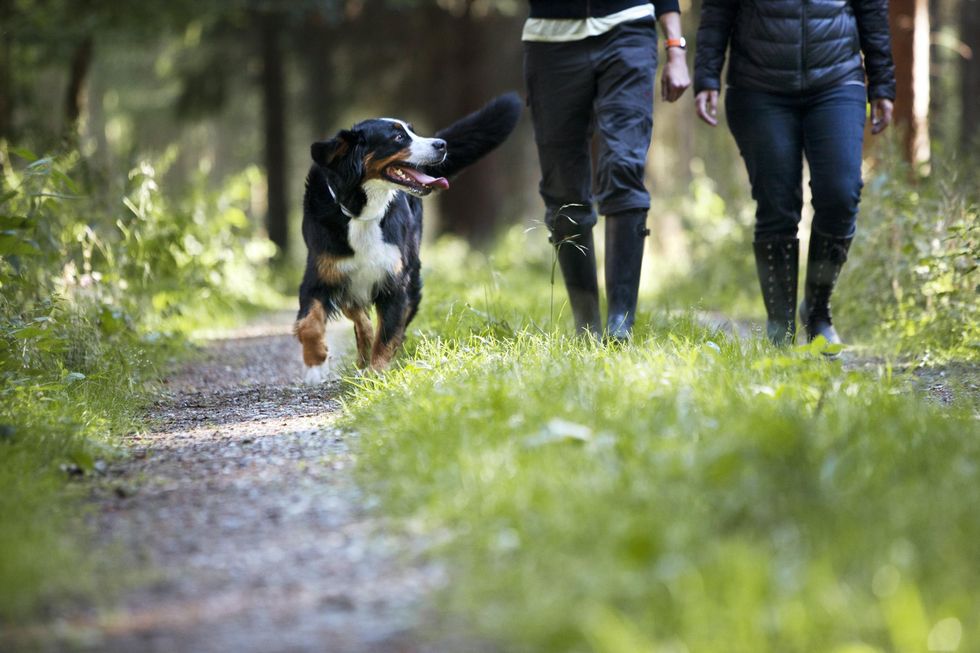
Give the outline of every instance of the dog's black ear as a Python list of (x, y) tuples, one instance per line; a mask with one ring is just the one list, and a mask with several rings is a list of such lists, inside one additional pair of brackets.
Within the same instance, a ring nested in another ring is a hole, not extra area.
[(358, 137), (355, 132), (348, 130), (341, 130), (336, 136), (326, 141), (315, 142), (311, 147), (311, 154), (312, 158), (316, 163), (326, 166), (345, 154), (356, 144)]

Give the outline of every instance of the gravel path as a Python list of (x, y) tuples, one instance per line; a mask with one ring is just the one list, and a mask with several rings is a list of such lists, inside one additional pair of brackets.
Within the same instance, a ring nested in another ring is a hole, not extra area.
[[(132, 457), (109, 468), (95, 519), (106, 548), (119, 550), (120, 574), (150, 570), (152, 577), (122, 595), (116, 605), (72, 624), (73, 639), (85, 649), (112, 652), (352, 652), (412, 652), (428, 650), (415, 636), (426, 595), (443, 580), (439, 568), (419, 565), (415, 542), (389, 533), (384, 522), (366, 512), (366, 499), (351, 479), (352, 453), (345, 436), (330, 426), (338, 411), (336, 382), (312, 388), (300, 385), (301, 369), (298, 345), (289, 334), (291, 316), (278, 316), (275, 320), (210, 341), (203, 354), (166, 382), (166, 393), (151, 410), (149, 432), (129, 437)], [(345, 324), (328, 334), (333, 356), (348, 349)]]

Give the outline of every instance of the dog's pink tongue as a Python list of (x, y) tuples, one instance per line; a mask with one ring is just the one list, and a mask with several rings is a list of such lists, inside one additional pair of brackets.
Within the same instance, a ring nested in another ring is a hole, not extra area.
[(447, 179), (443, 177), (435, 178), (427, 175), (418, 170), (406, 168), (402, 168), (404, 172), (409, 175), (419, 183), (426, 187), (433, 187), (445, 190), (449, 188), (449, 183)]

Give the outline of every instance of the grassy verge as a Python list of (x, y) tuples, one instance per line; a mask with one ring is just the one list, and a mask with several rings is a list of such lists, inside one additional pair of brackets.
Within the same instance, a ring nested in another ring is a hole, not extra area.
[(446, 608), (484, 635), (515, 651), (862, 651), (980, 650), (980, 582), (977, 466), (980, 443), (977, 421), (964, 401), (943, 409), (919, 395), (886, 362), (852, 372), (807, 350), (786, 352), (705, 330), (688, 316), (645, 314), (634, 345), (618, 349), (569, 339), (556, 332), (549, 282), (550, 262), (541, 236), (513, 233), (496, 255), (480, 256), (449, 243), (429, 253), (428, 293), (417, 332), (400, 366), (382, 378), (360, 379), (347, 401), (347, 427), (361, 435), (361, 474), (389, 512), (404, 516), (439, 542), (438, 553), (450, 562), (452, 580), (444, 596)]
[[(9, 371), (3, 376), (0, 416), (4, 436), (0, 446), (0, 516), (0, 621), (14, 622), (40, 615), (39, 611), (58, 602), (98, 593), (92, 573), (96, 562), (91, 553), (89, 535), (78, 508), (85, 489), (70, 482), (72, 478), (100, 474), (105, 462), (117, 454), (115, 436), (133, 428), (148, 392), (146, 383), (171, 348), (161, 342), (150, 346), (129, 338), (113, 340), (111, 350), (99, 352), (97, 367), (86, 369), (78, 365)], [(100, 341), (99, 332), (76, 321), (70, 335), (80, 344)]]
[[(834, 297), (833, 307), (845, 339), (866, 344), (875, 352), (901, 356), (927, 367), (955, 360), (980, 361), (980, 166), (969, 160), (936, 160), (932, 176), (912, 181), (909, 171), (894, 151), (886, 155), (867, 173), (856, 236)], [(722, 311), (732, 316), (762, 318), (764, 314), (751, 249), (755, 203), (728, 190), (728, 198), (720, 194), (717, 183), (699, 174), (691, 184), (688, 193), (678, 198), (661, 199), (652, 216), (672, 211), (680, 216), (687, 243), (685, 255), (648, 260), (647, 269), (666, 271), (656, 276), (657, 303), (681, 308), (692, 307)], [(801, 249), (807, 250), (808, 218), (801, 227)], [(801, 261), (801, 285), (805, 270), (805, 252)]]
[(24, 151), (0, 181), (0, 315), (0, 636), (5, 625), (41, 618), (60, 603), (84, 598), (91, 603), (108, 590), (96, 583), (112, 574), (95, 574), (96, 565), (109, 564), (92, 549), (92, 534), (85, 525), (83, 496), (92, 486), (71, 482), (77, 478), (100, 475), (108, 459), (119, 454), (117, 437), (135, 427), (158, 372), (167, 361), (185, 350), (185, 334), (197, 326), (216, 323), (257, 303), (273, 302), (275, 295), (257, 272), (270, 254), (268, 245), (252, 237), (243, 209), (248, 172), (214, 193), (192, 192), (182, 199), (164, 198), (156, 183), (158, 171), (146, 161), (133, 170), (125, 187), (93, 189), (78, 180), (86, 178), (84, 162), (74, 154), (42, 159)]

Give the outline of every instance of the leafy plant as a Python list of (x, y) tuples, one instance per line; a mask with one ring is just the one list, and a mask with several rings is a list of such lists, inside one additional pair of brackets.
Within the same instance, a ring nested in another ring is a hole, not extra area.
[(977, 166), (954, 160), (937, 164), (932, 175), (910, 185), (905, 170), (893, 164), (880, 170), (869, 179), (862, 204), (861, 230), (841, 281), (839, 307), (863, 339), (921, 358), (944, 360), (954, 357), (974, 361), (980, 358), (980, 254), (980, 177)]
[(178, 200), (163, 196), (158, 185), (158, 167), (146, 161), (134, 168), (125, 185), (96, 190), (86, 186), (86, 163), (74, 154), (45, 158), (21, 150), (14, 154), (27, 163), (7, 172), (0, 185), (8, 190), (0, 196), (0, 518), (0, 623), (36, 613), (41, 603), (92, 592), (92, 561), (68, 480), (72, 475), (98, 473), (99, 460), (115, 455), (114, 435), (134, 427), (150, 378), (192, 327), (252, 305), (273, 302), (278, 297), (266, 282), (266, 264), (275, 249), (258, 236), (244, 212), (247, 188), (257, 171), (247, 170), (217, 191), (206, 191), (203, 182)]

